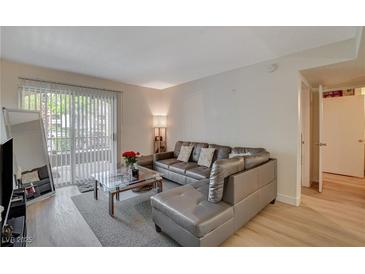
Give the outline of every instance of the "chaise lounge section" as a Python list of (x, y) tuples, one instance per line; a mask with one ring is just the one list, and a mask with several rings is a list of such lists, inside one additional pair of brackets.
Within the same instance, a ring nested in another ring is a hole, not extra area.
[[(269, 153), (265, 150), (260, 148), (231, 148), (226, 146), (212, 145), (201, 143), (184, 142), (178, 141), (173, 152), (162, 153), (154, 155), (154, 168), (166, 178), (183, 185), (151, 197), (152, 212), (157, 231), (166, 233), (183, 246), (218, 246), (252, 218), (268, 204), (275, 201), (277, 190), (276, 159), (270, 159)], [(197, 165), (199, 152), (202, 147), (212, 147), (216, 148), (211, 167), (202, 167)], [(193, 145), (194, 147), (189, 163), (177, 161), (177, 157), (182, 145)], [(219, 201), (213, 201), (209, 195), (214, 191), (213, 184), (222, 179), (223, 194)], [(228, 159), (231, 152), (238, 153), (244, 156), (234, 159)]]

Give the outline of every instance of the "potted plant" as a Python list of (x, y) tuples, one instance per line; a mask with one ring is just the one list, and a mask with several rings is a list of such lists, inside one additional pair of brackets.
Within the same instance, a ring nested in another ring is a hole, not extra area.
[(130, 151), (126, 151), (122, 153), (122, 158), (123, 156), (128, 172), (128, 173), (132, 178), (133, 179), (138, 179), (139, 174), (138, 169), (136, 165), (137, 161), (137, 159), (140, 155), (140, 153), (138, 152)]

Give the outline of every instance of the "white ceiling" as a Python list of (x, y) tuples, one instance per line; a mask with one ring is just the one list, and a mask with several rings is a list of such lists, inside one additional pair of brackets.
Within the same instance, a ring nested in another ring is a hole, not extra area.
[(162, 89), (218, 73), (272, 59), (307, 49), (354, 38), (356, 34), (356, 27), (1, 27), (1, 54), (2, 58), (19, 62), (85, 74), (152, 88)]
[(312, 87), (319, 87), (319, 85), (323, 85), (327, 88), (336, 88), (356, 86), (365, 86), (365, 28), (363, 28), (357, 57), (353, 60), (330, 65), (314, 68), (301, 71), (306, 80), (310, 83)]

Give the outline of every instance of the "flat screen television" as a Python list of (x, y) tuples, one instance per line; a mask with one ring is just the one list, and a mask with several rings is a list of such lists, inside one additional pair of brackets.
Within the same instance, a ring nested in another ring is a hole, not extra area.
[(4, 210), (1, 215), (2, 215), (1, 228), (6, 222), (11, 201), (13, 192), (13, 179), (14, 181), (13, 174), (13, 140), (9, 138), (9, 140), (0, 145), (0, 203), (4, 208)]

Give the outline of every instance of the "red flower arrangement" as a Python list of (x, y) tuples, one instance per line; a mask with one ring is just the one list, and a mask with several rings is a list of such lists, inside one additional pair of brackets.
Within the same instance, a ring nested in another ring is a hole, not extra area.
[(123, 157), (127, 166), (135, 164), (137, 161), (137, 157), (141, 156), (139, 152), (130, 151), (126, 151), (122, 153), (122, 157)]

